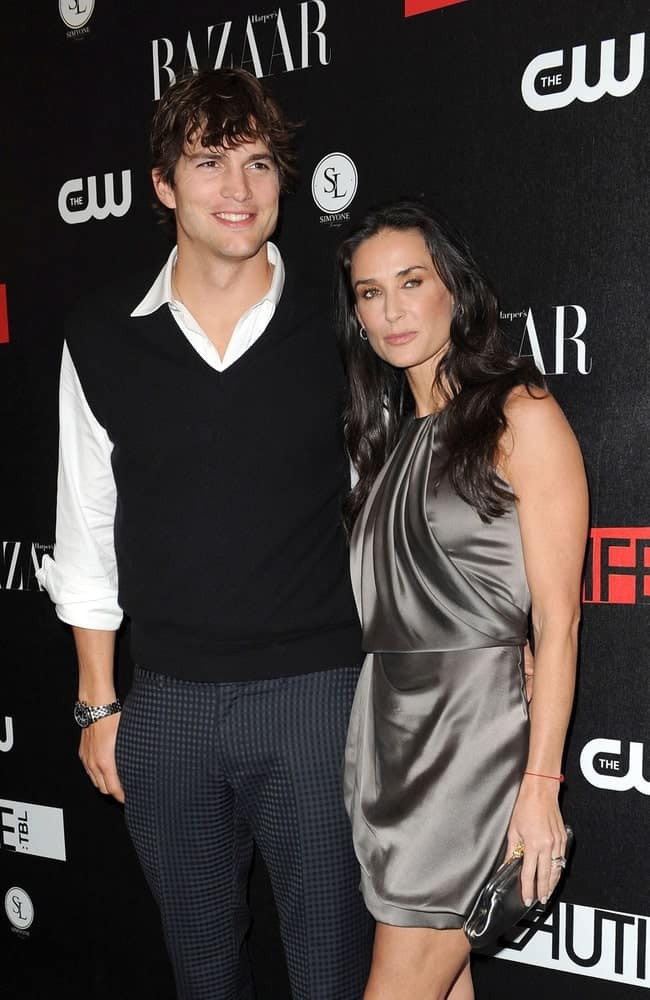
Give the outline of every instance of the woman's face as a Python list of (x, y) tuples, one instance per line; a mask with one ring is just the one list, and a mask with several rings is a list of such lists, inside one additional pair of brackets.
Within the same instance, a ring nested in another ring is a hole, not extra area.
[(385, 229), (364, 241), (353, 254), (351, 262), (351, 280), (355, 298), (357, 318), (366, 331), (370, 347), (383, 359), (393, 366), (409, 370), (410, 376), (431, 375), (448, 346), (453, 308), (453, 297), (438, 275), (422, 235), (417, 229), (401, 230)]

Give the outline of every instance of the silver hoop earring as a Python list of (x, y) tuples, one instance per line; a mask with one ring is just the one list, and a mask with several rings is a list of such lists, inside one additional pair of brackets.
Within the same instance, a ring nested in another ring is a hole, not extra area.
[(361, 326), (359, 328), (359, 334), (360, 338), (364, 341), (367, 341), (368, 339), (365, 329)]

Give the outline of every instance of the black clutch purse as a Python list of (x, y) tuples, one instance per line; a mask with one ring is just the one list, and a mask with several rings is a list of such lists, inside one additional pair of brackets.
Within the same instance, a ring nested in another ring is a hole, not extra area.
[[(545, 908), (539, 900), (535, 900), (527, 907), (522, 900), (520, 877), (523, 863), (524, 847), (518, 845), (512, 855), (490, 878), (481, 891), (464, 925), (464, 931), (473, 949), (487, 948), (495, 944), (496, 940), (533, 910), (540, 912)], [(567, 825), (566, 830), (567, 840), (565, 854), (566, 858), (573, 843), (573, 831)]]

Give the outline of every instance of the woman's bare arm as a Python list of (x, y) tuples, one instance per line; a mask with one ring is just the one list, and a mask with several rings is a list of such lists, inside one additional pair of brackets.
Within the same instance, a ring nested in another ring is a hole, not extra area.
[[(562, 412), (551, 396), (533, 398), (522, 388), (512, 393), (506, 407), (509, 429), (503, 443), (502, 468), (516, 495), (526, 572), (532, 599), (532, 619), (535, 642), (535, 685), (530, 707), (531, 728), (527, 770), (546, 775), (559, 775), (574, 694), (581, 579), (588, 523), (588, 497), (584, 467), (578, 444)], [(508, 838), (509, 851), (519, 839), (525, 843), (522, 889), (523, 899), (546, 899), (558, 879), (561, 869), (551, 867), (551, 857), (564, 855), (565, 831), (558, 805), (559, 781), (525, 774), (512, 818)]]

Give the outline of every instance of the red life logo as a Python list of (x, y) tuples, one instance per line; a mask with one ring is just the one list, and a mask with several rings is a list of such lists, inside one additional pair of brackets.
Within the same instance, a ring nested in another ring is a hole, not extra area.
[(644, 527), (623, 528), (619, 527), (591, 528), (588, 547), (583, 590), (583, 603), (636, 604), (650, 603), (650, 528)]
[(0, 284), (0, 343), (9, 343), (9, 337), (8, 312), (7, 303), (7, 290), (5, 284)]
[(454, 5), (466, 1), (464, 0), (405, 0), (404, 16), (408, 17)]

